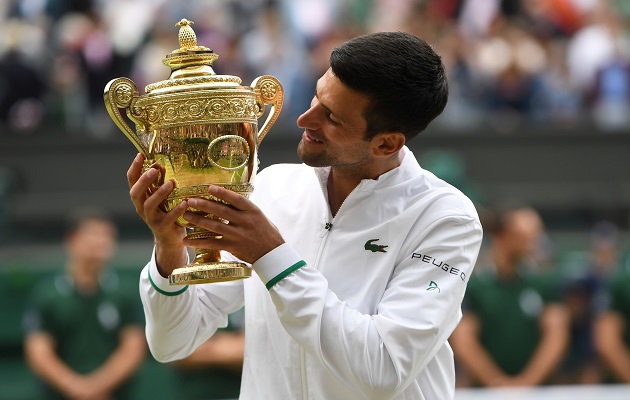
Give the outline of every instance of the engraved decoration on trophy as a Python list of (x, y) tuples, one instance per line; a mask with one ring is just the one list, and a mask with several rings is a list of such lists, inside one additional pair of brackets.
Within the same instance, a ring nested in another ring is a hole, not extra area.
[[(221, 201), (208, 194), (210, 184), (224, 187), (247, 197), (253, 190), (252, 182), (258, 166), (257, 150), (259, 145), (277, 118), (282, 108), (285, 93), (280, 83), (274, 76), (265, 75), (255, 79), (250, 86), (242, 86), (239, 76), (217, 75), (211, 66), (218, 57), (210, 48), (198, 45), (195, 33), (191, 27), (194, 22), (183, 19), (178, 23), (180, 48), (167, 55), (162, 62), (172, 70), (168, 79), (147, 85), (145, 95), (141, 95), (133, 81), (124, 77), (111, 80), (105, 87), (104, 100), (108, 113), (118, 127), (145, 157), (144, 170), (155, 167), (159, 172), (158, 183), (153, 186), (154, 190), (166, 181), (173, 180), (175, 184), (173, 192), (161, 206), (166, 211), (170, 211), (183, 200), (195, 197)], [(197, 249), (191, 264), (175, 270), (169, 277), (170, 283), (178, 285), (217, 282), (248, 278), (252, 270), (243, 263), (221, 261), (219, 252)], [(216, 234), (188, 223), (180, 217), (177, 223), (188, 228), (188, 238), (217, 238)], [(268, 104), (270, 109), (262, 127), (258, 130), (258, 121), (263, 115)], [(126, 115), (135, 125), (135, 130), (130, 127), (120, 110), (125, 110)], [(199, 210), (189, 209), (200, 214)]]

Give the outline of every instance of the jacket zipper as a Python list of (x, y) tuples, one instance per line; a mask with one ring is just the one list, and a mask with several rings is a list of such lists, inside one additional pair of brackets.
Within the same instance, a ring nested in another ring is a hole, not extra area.
[[(332, 213), (330, 211), (330, 207), (327, 203), (329, 214), (329, 221), (325, 225), (324, 231), (320, 235), (320, 239), (327, 235), (334, 226), (334, 222), (340, 212), (344, 207), (348, 200), (357, 189), (362, 183), (361, 181), (348, 195), (344, 200), (340, 206), (335, 216), (332, 216)], [(328, 202), (328, 198), (327, 191), (323, 185), (322, 181), (319, 181), (321, 190), (323, 195), (326, 202)], [(321, 253), (323, 247), (323, 243), (320, 248), (320, 252), (317, 257), (316, 264), (318, 264)]]
[[(308, 385), (306, 373), (306, 366), (305, 353), (304, 349), (300, 347), (300, 369), (302, 388), (302, 400), (308, 400)], [(319, 238), (323, 238), (320, 245), (313, 268), (318, 269), (319, 263), (328, 238), (328, 235), (332, 227), (332, 223), (328, 222)]]
[[(357, 188), (355, 187), (342, 203), (335, 216), (333, 218), (328, 205), (329, 213), (329, 222), (326, 223), (323, 231), (319, 237), (323, 239), (320, 246), (313, 268), (319, 270), (319, 263), (330, 232), (333, 228), (335, 219), (340, 213), (350, 196), (354, 193)], [(308, 385), (306, 373), (306, 365), (304, 349), (300, 347), (300, 369), (302, 388), (302, 400), (308, 400)], [(321, 192), (325, 195), (323, 187)]]

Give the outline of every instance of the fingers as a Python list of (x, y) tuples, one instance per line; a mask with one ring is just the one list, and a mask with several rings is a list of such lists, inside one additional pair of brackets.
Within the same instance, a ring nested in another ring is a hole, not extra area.
[(147, 223), (154, 228), (166, 227), (175, 223), (178, 218), (184, 214), (188, 206), (187, 201), (182, 201), (175, 206), (174, 208), (167, 212), (163, 211), (160, 207), (163, 202), (168, 198), (174, 187), (173, 181), (169, 180), (161, 186), (150, 196), (145, 200), (142, 207), (144, 211)]
[(137, 178), (134, 177), (135, 171), (131, 172), (131, 181), (135, 180), (130, 190), (130, 196), (138, 214), (153, 228), (165, 224), (174, 223), (184, 212), (187, 206), (186, 202), (182, 202), (174, 209), (166, 213), (159, 207), (168, 197), (174, 189), (174, 182), (170, 180), (155, 189), (155, 185), (157, 180), (162, 178), (164, 174), (160, 174), (156, 168), (150, 168)]
[[(189, 211), (184, 213), (184, 219), (185, 219), (192, 224), (208, 230), (222, 236), (228, 235), (234, 231), (233, 226), (230, 226), (230, 224), (227, 220), (209, 217), (192, 212)], [(192, 199), (188, 201), (189, 205), (190, 205)]]
[[(216, 234), (218, 238), (202, 239), (188, 239), (184, 240), (184, 244), (189, 247), (216, 250), (230, 250), (232, 241), (237, 239), (240, 235), (239, 229), (242, 229), (241, 225), (243, 212), (234, 209), (227, 205), (209, 200), (194, 198), (188, 200), (188, 205), (192, 208), (202, 212), (202, 213), (188, 211), (184, 213), (184, 219), (193, 225), (203, 228)], [(221, 199), (227, 201), (226, 197)]]
[(159, 162), (155, 162), (149, 167), (155, 169), (159, 171), (158, 180), (157, 185), (159, 186), (163, 184), (164, 184), (164, 180), (166, 175), (166, 169), (164, 165)]
[[(256, 213), (260, 210), (254, 204), (245, 197), (238, 193), (222, 187), (211, 185), (208, 190), (210, 195), (229, 204), (229, 206), (221, 202), (195, 198), (189, 199), (188, 203), (190, 207), (228, 221), (232, 224), (242, 225), (247, 215)], [(194, 218), (195, 214), (190, 216)]]
[(188, 199), (188, 206), (200, 212), (184, 212), (184, 219), (194, 225), (216, 234), (217, 238), (201, 239), (186, 239), (182, 242), (185, 246), (210, 250), (226, 250), (243, 261), (252, 263), (268, 252), (282, 244), (284, 240), (276, 228), (256, 205), (240, 194), (217, 186), (210, 186), (208, 194), (230, 204), (198, 198)]
[(150, 187), (155, 180), (158, 174), (156, 170), (152, 169), (147, 170), (145, 173), (141, 174), (137, 177), (135, 171), (131, 171), (134, 167), (130, 168), (130, 174), (131, 176), (129, 180), (131, 186), (129, 194), (138, 214), (144, 218), (144, 203), (148, 196), (149, 190)]
[(210, 194), (218, 198), (227, 202), (234, 208), (238, 210), (245, 211), (251, 209), (253, 204), (247, 199), (243, 196), (231, 190), (229, 190), (219, 186), (210, 185), (208, 190)]
[[(190, 207), (195, 209), (206, 213), (212, 215), (219, 217), (225, 220), (235, 222), (239, 217), (240, 211), (236, 210), (229, 206), (215, 201), (194, 198), (187, 201)], [(191, 218), (196, 217), (196, 214), (191, 213)], [(187, 217), (185, 214), (185, 218)]]
[(176, 242), (181, 245), (181, 240), (185, 235), (185, 228), (176, 223), (177, 219), (184, 214), (188, 206), (186, 201), (182, 201), (171, 210), (168, 213), (159, 208), (145, 208), (146, 217), (145, 219), (147, 224), (152, 231), (157, 241), (165, 243), (167, 242), (171, 243)]
[(127, 172), (127, 176), (128, 182), (130, 189), (134, 185), (142, 174), (142, 168), (144, 160), (144, 156), (139, 152), (134, 159)]
[[(143, 205), (145, 209), (149, 210), (153, 210), (158, 208), (162, 202), (164, 202), (172, 191), (174, 187), (173, 181), (169, 180), (157, 188), (152, 195), (145, 199)], [(147, 180), (152, 178), (155, 179), (158, 172), (153, 169), (149, 169), (145, 174), (147, 176)], [(148, 183), (149, 185), (154, 181), (149, 181)], [(142, 180), (145, 177), (141, 177)]]
[(142, 173), (145, 160), (143, 154), (138, 154), (134, 160), (127, 173), (128, 182), (130, 186), (129, 194), (137, 212), (151, 230), (154, 236), (156, 244), (160, 243), (162, 248), (169, 247), (177, 249), (182, 246), (182, 240), (187, 230), (176, 222), (184, 213), (188, 206), (187, 201), (181, 201), (168, 212), (163, 210), (162, 206), (175, 188), (175, 182), (171, 180), (164, 182), (166, 171), (163, 165), (156, 163)]

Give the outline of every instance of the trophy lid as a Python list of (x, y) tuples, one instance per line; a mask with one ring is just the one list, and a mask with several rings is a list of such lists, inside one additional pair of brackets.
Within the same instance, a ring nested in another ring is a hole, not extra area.
[(180, 27), (178, 36), (180, 48), (173, 51), (164, 58), (162, 63), (171, 68), (169, 79), (147, 85), (145, 89), (147, 94), (164, 93), (177, 90), (205, 89), (235, 87), (240, 86), (242, 81), (239, 77), (228, 75), (217, 75), (211, 67), (213, 62), (220, 57), (210, 49), (197, 44), (197, 37), (191, 26), (194, 22), (184, 18), (175, 25)]

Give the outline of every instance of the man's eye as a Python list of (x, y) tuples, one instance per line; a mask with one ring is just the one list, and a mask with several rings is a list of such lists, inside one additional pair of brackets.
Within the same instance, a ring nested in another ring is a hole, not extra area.
[(332, 113), (326, 113), (326, 118), (332, 123), (336, 125), (340, 125), (338, 124), (340, 123), (332, 119), (331, 114)]

